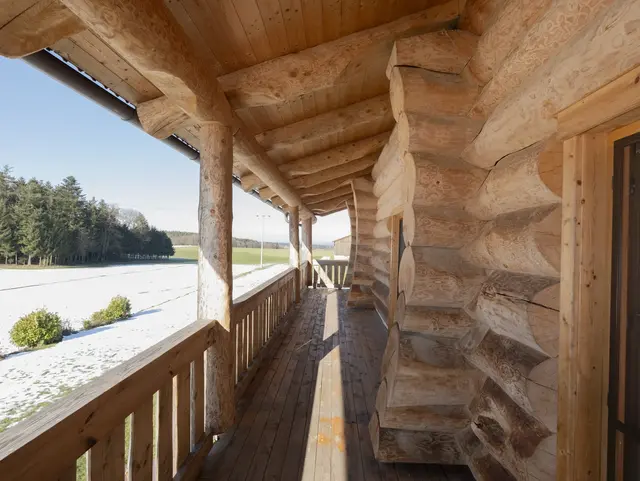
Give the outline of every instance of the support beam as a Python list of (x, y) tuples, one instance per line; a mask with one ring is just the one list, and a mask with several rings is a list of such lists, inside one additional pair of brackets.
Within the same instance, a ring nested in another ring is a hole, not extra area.
[(228, 430), (234, 424), (235, 408), (232, 342), (231, 338), (232, 274), (232, 174), (233, 158), (231, 129), (216, 123), (203, 126), (201, 130), (200, 187), (199, 216), (200, 247), (198, 265), (198, 319), (206, 319), (217, 320), (214, 337), (214, 343), (206, 352), (205, 388), (206, 392), (206, 433), (211, 434), (219, 434)]
[[(50, 46), (58, 41), (83, 31), (87, 27), (70, 10), (57, 0), (41, 0), (36, 2), (29, 0), (20, 2), (10, 2), (18, 5), (31, 4), (24, 10), (16, 13), (15, 17), (6, 19), (0, 18), (0, 56), (12, 58), (19, 58), (36, 52)], [(4, 4), (8, 2), (0, 2), (0, 10), (11, 12), (11, 7)]]
[(136, 112), (144, 131), (156, 138), (163, 139), (168, 137), (178, 130), (193, 124), (194, 122), (191, 117), (182, 110), (176, 107), (172, 100), (165, 96), (163, 96), (138, 104), (136, 108)]
[(319, 196), (323, 194), (326, 194), (341, 187), (353, 179), (371, 174), (372, 167), (370, 167), (353, 174), (341, 177), (337, 179), (321, 183), (303, 190), (302, 195), (306, 202), (311, 202), (315, 200), (315, 196)]
[(342, 197), (348, 194), (352, 194), (352, 190), (350, 185), (345, 185), (329, 191), (327, 193), (314, 196), (308, 198), (307, 201), (308, 204), (317, 204), (321, 202), (328, 201), (333, 201), (337, 198)]
[(301, 262), (299, 230), (299, 212), (298, 207), (293, 206), (288, 208), (289, 216), (289, 232), (290, 250), (289, 261), (290, 265), (296, 269), (296, 275), (294, 285), (294, 302), (300, 302), (300, 266)]
[(302, 248), (302, 264), (304, 267), (304, 272), (302, 272), (303, 285), (306, 286), (310, 285), (312, 277), (311, 275), (313, 267), (312, 266), (313, 260), (312, 237), (312, 222), (311, 218), (303, 219), (301, 226)]
[(199, 55), (191, 40), (162, 0), (141, 0), (134, 2), (119, 0), (61, 0), (67, 7), (112, 48), (149, 80), (173, 102), (196, 122), (201, 124), (215, 122), (234, 127), (234, 148), (238, 151), (241, 161), (269, 185), (290, 205), (302, 206), (303, 216), (313, 215), (303, 205), (301, 198), (288, 184), (280, 172), (249, 132), (241, 120), (234, 115), (222, 89), (216, 79), (218, 73), (213, 65)]
[(347, 194), (340, 197), (335, 198), (320, 202), (308, 203), (308, 208), (315, 212), (320, 213), (331, 212), (337, 209), (341, 209), (345, 208), (345, 204), (348, 200), (352, 199), (352, 194)]
[(298, 189), (304, 189), (315, 185), (359, 172), (374, 165), (380, 153), (376, 152), (337, 167), (324, 169), (313, 174), (297, 177), (289, 181), (290, 185)]
[[(279, 169), (287, 179), (304, 175), (314, 174), (319, 171), (340, 166), (381, 150), (385, 145), (389, 138), (390, 132), (385, 132), (380, 134), (360, 140), (343, 144), (337, 147), (312, 155), (301, 158), (278, 166)], [(250, 190), (254, 188), (262, 188), (264, 185), (260, 179), (254, 174), (249, 174), (242, 177), (242, 185), (245, 190)]]
[(371, 127), (388, 130), (393, 126), (393, 120), (388, 93), (353, 104), (348, 106), (328, 112), (256, 135), (257, 142), (267, 150), (275, 150), (284, 149), (299, 144), (333, 135), (342, 133), (346, 130), (361, 129)]
[(362, 74), (370, 63), (379, 58), (388, 58), (393, 40), (400, 37), (428, 31), (440, 30), (451, 25), (460, 13), (458, 2), (454, 0), (402, 18), (393, 22), (349, 35), (345, 37), (298, 52), (273, 59), (220, 77), (220, 82), (234, 108), (254, 107), (278, 103), (288, 99), (293, 99), (312, 92), (335, 87), (353, 77)]

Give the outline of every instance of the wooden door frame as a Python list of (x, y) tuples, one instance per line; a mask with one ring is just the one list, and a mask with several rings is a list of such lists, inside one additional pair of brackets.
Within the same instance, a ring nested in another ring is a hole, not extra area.
[(558, 113), (558, 140), (564, 140), (561, 267), (560, 327), (558, 374), (558, 427), (556, 480), (561, 481), (593, 481), (606, 479), (606, 459), (607, 453), (609, 360), (613, 191), (613, 145), (615, 141), (640, 131), (640, 66)]

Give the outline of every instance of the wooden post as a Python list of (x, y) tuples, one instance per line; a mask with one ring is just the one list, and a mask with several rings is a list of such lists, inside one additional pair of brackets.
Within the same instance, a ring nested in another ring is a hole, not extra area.
[(607, 407), (606, 400), (608, 377), (608, 347), (610, 312), (610, 276), (612, 192), (611, 184), (612, 170), (612, 158), (607, 153), (607, 138), (605, 133), (593, 134), (586, 133), (565, 141), (564, 151), (560, 324), (558, 379), (558, 409), (557, 480), (573, 481), (600, 480), (604, 464), (603, 445), (606, 441)]
[(312, 251), (312, 218), (308, 217), (302, 221), (302, 261), (305, 266), (305, 271), (302, 276), (304, 280), (304, 286), (309, 286), (311, 283), (311, 277), (313, 256)]
[(300, 262), (301, 258), (300, 253), (299, 230), (299, 208), (296, 206), (290, 206), (288, 210), (289, 214), (289, 222), (290, 258), (290, 265), (297, 269), (294, 285), (294, 291), (293, 302), (299, 302), (300, 298)]
[(224, 432), (233, 425), (235, 412), (232, 341), (231, 336), (232, 276), (231, 244), (232, 232), (232, 194), (233, 140), (230, 128), (218, 123), (202, 124), (201, 131), (200, 186), (199, 217), (200, 245), (198, 268), (198, 318), (217, 320), (213, 344), (206, 352), (205, 377), (206, 412), (205, 429), (208, 434), (216, 434)]

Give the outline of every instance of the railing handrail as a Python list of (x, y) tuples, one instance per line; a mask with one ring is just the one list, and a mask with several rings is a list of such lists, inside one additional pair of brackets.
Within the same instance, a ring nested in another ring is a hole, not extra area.
[(318, 259), (313, 261), (316, 262), (320, 265), (348, 265), (349, 261), (348, 259)]
[(64, 460), (74, 462), (112, 429), (165, 384), (171, 381), (176, 372), (206, 350), (212, 344), (215, 321), (199, 320), (189, 325), (127, 361), (108, 371), (98, 378), (74, 390), (61, 402), (57, 402), (21, 422), (19, 429), (9, 429), (0, 435), (0, 473), (11, 473), (13, 479), (46, 479), (52, 472), (52, 466), (62, 466)]
[(253, 303), (257, 297), (267, 297), (269, 294), (277, 289), (281, 281), (293, 276), (296, 270), (293, 266), (289, 268), (264, 283), (259, 285), (237, 298), (233, 302), (233, 308), (234, 312), (239, 312), (242, 308), (242, 307), (248, 303)]

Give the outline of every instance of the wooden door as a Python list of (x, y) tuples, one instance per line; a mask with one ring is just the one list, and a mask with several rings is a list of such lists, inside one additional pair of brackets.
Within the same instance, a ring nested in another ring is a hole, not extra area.
[(617, 141), (614, 145), (614, 171), (613, 186), (614, 192), (613, 219), (612, 294), (610, 356), (608, 453), (607, 474), (608, 481), (635, 481), (640, 479), (640, 133)]

